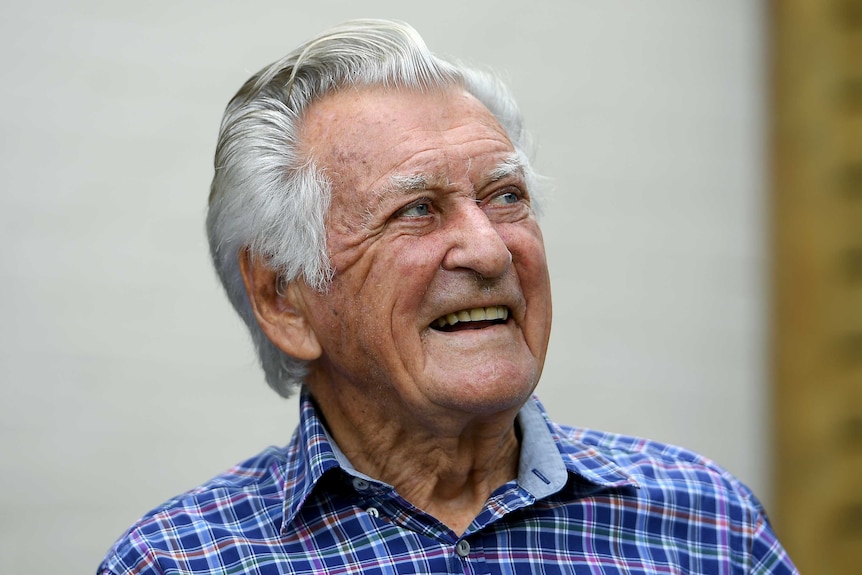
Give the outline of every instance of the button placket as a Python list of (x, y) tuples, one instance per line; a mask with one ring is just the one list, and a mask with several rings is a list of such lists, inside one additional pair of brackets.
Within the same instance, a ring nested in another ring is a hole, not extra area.
[[(372, 488), (370, 482), (364, 479), (357, 477), (351, 479), (351, 483), (356, 492), (360, 494), (367, 495)], [(378, 508), (372, 505), (365, 509), (365, 512), (371, 517), (378, 518), (380, 514)]]

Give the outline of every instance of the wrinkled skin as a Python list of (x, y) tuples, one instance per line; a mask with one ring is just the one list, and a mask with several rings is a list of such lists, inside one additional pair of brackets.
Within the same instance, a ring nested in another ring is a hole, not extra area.
[[(262, 326), (274, 342), (290, 354), (312, 360), (308, 385), (323, 411), (334, 437), (357, 468), (393, 484), (409, 499), (458, 529), (464, 528), (492, 489), (515, 476), (518, 448), (512, 421), (532, 392), (542, 371), (551, 323), (550, 287), (543, 242), (522, 172), (498, 168), (515, 153), (512, 144), (492, 114), (472, 96), (460, 90), (426, 93), (378, 89), (344, 90), (315, 102), (306, 112), (301, 139), (305, 153), (332, 182), (333, 196), (327, 219), (327, 246), (335, 273), (330, 289), (318, 293), (302, 283), (292, 283), (285, 301), (258, 296), (255, 311), (272, 324)], [(506, 320), (459, 325), (480, 328), (440, 331), (438, 319), (463, 310), (503, 305), (509, 314)]]

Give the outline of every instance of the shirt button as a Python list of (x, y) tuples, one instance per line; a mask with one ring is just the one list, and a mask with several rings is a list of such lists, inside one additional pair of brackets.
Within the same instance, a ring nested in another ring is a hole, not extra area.
[(461, 557), (466, 557), (470, 552), (470, 544), (466, 540), (462, 540), (457, 543), (456, 548), (456, 553)]
[(354, 478), (352, 481), (353, 487), (358, 491), (365, 491), (369, 489), (369, 484), (366, 480), (359, 478)]
[(366, 513), (372, 517), (376, 518), (379, 517), (379, 512), (377, 508), (373, 507), (369, 507), (366, 511)]

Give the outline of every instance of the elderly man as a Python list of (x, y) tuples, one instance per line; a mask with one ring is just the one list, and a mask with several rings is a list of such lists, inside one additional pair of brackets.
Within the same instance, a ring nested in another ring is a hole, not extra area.
[(252, 77), (228, 105), (219, 137), (207, 224), (213, 259), (231, 300), (251, 331), (269, 384), (284, 396), (301, 387), (301, 422), (287, 448), (269, 450), (145, 515), (115, 544), (98, 570), (103, 574), (174, 573), (794, 573), (794, 567), (776, 539), (757, 499), (735, 477), (694, 453), (645, 440), (555, 425), (532, 395), (542, 370), (551, 322), (549, 279), (537, 212), (536, 182), (527, 157), (519, 112), (508, 91), (494, 78), (433, 56), (413, 29), (397, 22), (357, 21), (328, 31)]

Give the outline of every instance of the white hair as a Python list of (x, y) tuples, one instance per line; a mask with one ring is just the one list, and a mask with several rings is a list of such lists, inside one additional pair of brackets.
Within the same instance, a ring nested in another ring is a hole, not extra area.
[(462, 87), (486, 105), (507, 132), (526, 171), (528, 185), (535, 182), (526, 153), (528, 143), (519, 110), (509, 90), (496, 76), (433, 56), (416, 30), (402, 22), (377, 20), (355, 20), (326, 31), (251, 77), (231, 100), (223, 116), (214, 161), (215, 166), (206, 225), (213, 262), (230, 301), (250, 330), (268, 385), (287, 398), (308, 373), (307, 363), (285, 354), (265, 336), (253, 315), (238, 263), (245, 252), (277, 272), (282, 286), (291, 281), (304, 281), (315, 290), (324, 291), (333, 274), (326, 249), (325, 217), (330, 203), (331, 184), (311, 160), (300, 154), (299, 134), (304, 111), (320, 97), (346, 87), (379, 86), (425, 91)]

